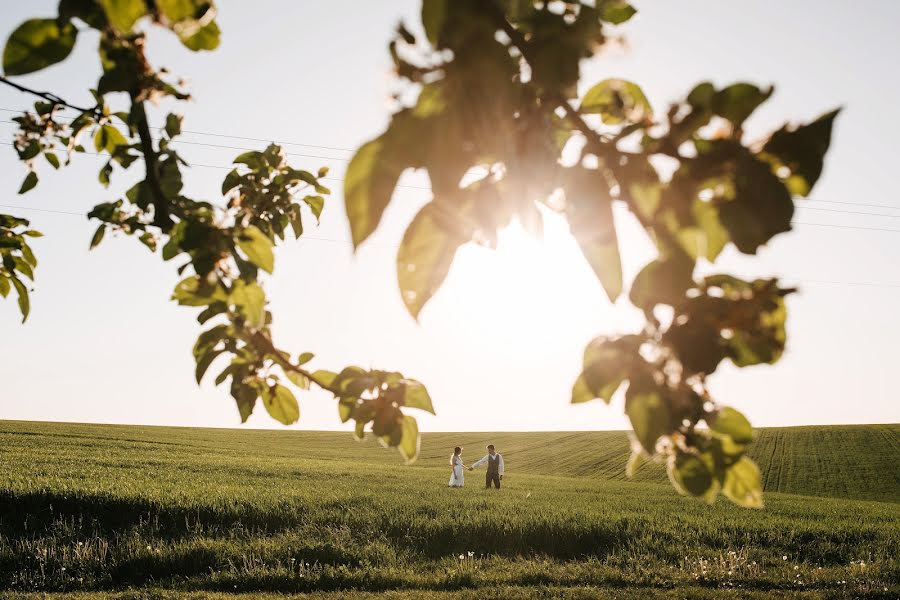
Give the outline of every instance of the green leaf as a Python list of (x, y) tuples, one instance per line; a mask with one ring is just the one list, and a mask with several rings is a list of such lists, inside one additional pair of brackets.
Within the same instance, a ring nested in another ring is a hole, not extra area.
[(16, 277), (14, 276), (10, 278), (14, 288), (16, 289), (18, 296), (18, 305), (23, 318), (22, 319), (23, 324), (26, 321), (30, 311), (30, 301), (28, 291), (25, 285)]
[(830, 145), (834, 120), (841, 110), (837, 109), (824, 114), (811, 123), (794, 128), (783, 127), (772, 135), (763, 148), (763, 159), (766, 154), (776, 158), (776, 166), (785, 166), (790, 174), (786, 179), (786, 185), (792, 194), (804, 197), (808, 195), (820, 176), (824, 165), (824, 157)]
[(627, 122), (636, 123), (652, 118), (652, 107), (640, 87), (636, 84), (626, 80), (613, 78), (604, 80), (589, 89), (582, 100), (580, 111), (586, 114), (599, 114), (604, 124), (615, 125)]
[(566, 212), (572, 234), (578, 242), (583, 254), (601, 282), (610, 300), (614, 303), (622, 290), (622, 271), (616, 230), (612, 212), (612, 202), (601, 174), (597, 171), (577, 168), (568, 170), (565, 186), (566, 198)]
[(737, 160), (733, 183), (734, 189), (734, 198), (719, 204), (719, 219), (723, 227), (727, 230), (734, 245), (744, 254), (755, 254), (759, 248), (779, 233), (790, 231), (794, 208), (793, 198), (785, 186), (771, 170), (770, 166), (764, 163), (747, 153), (742, 153)]
[(714, 484), (713, 474), (709, 466), (702, 458), (694, 454), (680, 452), (669, 458), (667, 470), (668, 475), (673, 485), (679, 493), (694, 496), (704, 496)]
[(57, 155), (53, 153), (49, 152), (44, 152), (44, 156), (48, 163), (55, 169), (60, 169), (60, 161)]
[(732, 122), (736, 127), (740, 127), (756, 108), (770, 97), (773, 92), (773, 88), (762, 90), (754, 85), (746, 83), (735, 83), (717, 92), (712, 99), (712, 110), (718, 115)]
[(127, 141), (117, 128), (112, 125), (106, 124), (97, 129), (94, 136), (94, 143), (95, 149), (99, 152), (104, 150), (111, 154), (115, 151), (116, 147), (122, 145), (127, 145)]
[(407, 464), (414, 462), (419, 454), (420, 444), (420, 438), (416, 419), (404, 414), (402, 422), (401, 437), (398, 449), (405, 460)]
[(593, 393), (588, 386), (583, 374), (577, 378), (572, 390), (571, 403), (576, 404), (591, 401), (597, 398), (597, 394)]
[(189, 35), (185, 34), (178, 34), (184, 46), (195, 52), (203, 50), (210, 51), (215, 49), (219, 46), (221, 33), (216, 21), (211, 21)]
[(312, 373), (312, 377), (319, 386), (327, 389), (331, 389), (339, 374), (325, 370), (318, 370)]
[(30, 264), (22, 258), (18, 257), (14, 257), (13, 260), (17, 270), (29, 279), (34, 280), (34, 273), (32, 268)]
[(457, 250), (466, 240), (457, 230), (453, 230), (447, 223), (454, 219), (453, 210), (437, 201), (432, 201), (424, 206), (411, 222), (404, 235), (396, 258), (398, 283), (404, 304), (411, 315), (417, 320), (422, 308), (438, 289), (447, 275)]
[(69, 21), (61, 25), (56, 19), (29, 19), (14, 30), (7, 41), (3, 54), (3, 70), (7, 76), (22, 75), (38, 71), (63, 60), (71, 53), (76, 40), (77, 30)]
[(37, 141), (31, 140), (25, 148), (25, 149), (19, 152), (19, 158), (24, 161), (30, 160), (38, 155), (41, 151), (41, 145)]
[(749, 508), (760, 508), (764, 507), (762, 488), (761, 475), (758, 467), (752, 460), (744, 456), (726, 470), (722, 491), (726, 497), (738, 505)]
[(180, 135), (181, 131), (181, 126), (183, 117), (170, 112), (166, 117), (165, 132), (170, 139)]
[(195, 373), (195, 377), (198, 384), (200, 384), (204, 375), (214, 360), (226, 350), (224, 349), (220, 349), (216, 350), (210, 347), (199, 357), (197, 359)]
[(147, 13), (147, 8), (144, 0), (100, 0), (110, 24), (121, 33), (125, 34), (130, 33), (136, 21)]
[(606, 0), (600, 9), (600, 17), (603, 21), (617, 25), (628, 21), (637, 11), (633, 6), (621, 0)]
[(691, 211), (697, 225), (692, 226), (684, 226), (677, 228), (674, 232), (681, 246), (689, 256), (695, 260), (702, 257), (713, 263), (730, 239), (729, 233), (720, 222), (717, 209), (713, 203), (696, 198), (693, 203)]
[(310, 382), (309, 378), (302, 374), (292, 370), (288, 369), (283, 369), (284, 372), (287, 378), (299, 388), (304, 390), (308, 390), (310, 386)]
[(649, 315), (657, 304), (677, 305), (684, 300), (686, 291), (694, 284), (693, 276), (694, 262), (686, 255), (682, 253), (676, 253), (668, 257), (653, 261), (645, 266), (638, 274), (633, 281), (629, 295), (632, 303)]
[(297, 359), (297, 365), (301, 366), (307, 363), (314, 358), (314, 354), (310, 352), (304, 352), (299, 355)]
[(303, 199), (306, 204), (310, 207), (311, 211), (317, 220), (318, 223), (325, 203), (325, 199), (321, 196), (313, 195), (315, 196), (308, 196)]
[(242, 312), (248, 323), (252, 327), (257, 329), (262, 328), (265, 324), (265, 294), (263, 290), (256, 282), (247, 283), (239, 279), (234, 284), (229, 299), (232, 304), (242, 308)]
[(199, 276), (192, 276), (184, 279), (178, 283), (173, 291), (172, 298), (181, 305), (188, 306), (206, 306), (218, 301), (223, 301), (227, 299), (221, 286), (217, 283), (216, 285), (202, 284)]
[(672, 433), (671, 416), (669, 407), (652, 382), (632, 381), (626, 393), (626, 401), (625, 410), (630, 420), (636, 437), (645, 451), (652, 455), (656, 453), (656, 445), (658, 438)]
[(18, 192), (20, 194), (24, 194), (32, 189), (37, 185), (38, 181), (38, 174), (34, 171), (30, 171), (26, 176)]
[(267, 272), (272, 273), (274, 269), (274, 262), (273, 245), (270, 239), (261, 230), (254, 226), (249, 226), (240, 233), (237, 239), (237, 244), (251, 262)]
[(420, 128), (408, 126), (416, 121), (411, 119), (406, 112), (394, 116), (390, 127), (384, 134), (360, 147), (349, 163), (344, 180), (345, 209), (350, 223), (353, 244), (356, 249), (377, 227), (383, 213), (390, 200), (399, 177), (406, 168), (415, 166), (419, 162), (409, 155), (417, 148), (416, 134), (421, 134)]
[(712, 431), (730, 436), (735, 443), (742, 444), (749, 444), (753, 438), (753, 432), (751, 424), (745, 416), (734, 408), (728, 407), (723, 407), (711, 417), (707, 419), (709, 427)]
[(212, 3), (207, 0), (156, 0), (156, 6), (165, 18), (171, 23), (175, 23), (188, 20), (197, 20), (206, 16), (209, 10), (213, 10)]
[(404, 406), (411, 408), (421, 409), (430, 413), (435, 414), (431, 398), (425, 386), (417, 381), (410, 380), (406, 380), (404, 384)]
[(10, 284), (10, 278), (0, 274), (0, 297), (6, 298), (11, 290)]
[(421, 17), (424, 30), (427, 38), (432, 45), (437, 48), (440, 34), (447, 17), (449, 0), (422, 0), (422, 6)]
[(608, 404), (619, 387), (629, 376), (641, 343), (641, 337), (634, 335), (628, 335), (615, 338), (598, 337), (588, 344), (584, 352), (583, 371), (573, 389), (572, 403), (584, 402), (599, 398)]
[(90, 244), (90, 249), (95, 248), (103, 240), (106, 230), (106, 224), (101, 224), (97, 229), (92, 237)]
[(286, 387), (277, 383), (275, 386), (262, 395), (263, 403), (270, 415), (275, 419), (285, 425), (289, 425), (296, 422), (299, 418), (299, 405), (293, 393)]

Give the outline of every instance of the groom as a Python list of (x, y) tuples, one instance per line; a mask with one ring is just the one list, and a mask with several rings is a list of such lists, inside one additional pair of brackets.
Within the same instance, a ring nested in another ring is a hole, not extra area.
[(482, 464), (487, 463), (486, 482), (486, 488), (490, 488), (493, 483), (497, 489), (500, 489), (504, 473), (504, 461), (502, 455), (496, 452), (493, 444), (487, 446), (488, 454), (481, 459), (471, 464), (468, 470), (471, 471)]

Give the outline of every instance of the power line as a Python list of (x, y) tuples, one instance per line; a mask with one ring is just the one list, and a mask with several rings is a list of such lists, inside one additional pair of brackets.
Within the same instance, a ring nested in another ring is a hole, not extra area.
[[(258, 138), (194, 130), (182, 130), (183, 133), (195, 135), (286, 145), (300, 146), (346, 152), (355, 152), (353, 149), (288, 141), (275, 141), (265, 138)], [(829, 200), (811, 198), (805, 200), (811, 202), (857, 206), (893, 210), (900, 210), (900, 206)], [(253, 151), (257, 149), (223, 144), (214, 144), (184, 140), (176, 140), (172, 143), (201, 146), (214, 148)], [(880, 216), (894, 218), (899, 215), (885, 215), (869, 213), (828, 209), (806, 206), (802, 203), (798, 203), (796, 207), (814, 210), (873, 216)], [(344, 158), (287, 152), (286, 155), (290, 156), (347, 162), (351, 159)], [(4, 112), (20, 113), (28, 111), (6, 108), (0, 108)], [(19, 124), (11, 120), (3, 119), (0, 122), (17, 125)], [(210, 168), (226, 168), (210, 165), (193, 164), (199, 166)], [(417, 186), (402, 186), (420, 189), (431, 189), (425, 187)], [(150, 127), (155, 130), (164, 131), (162, 127)], [(68, 120), (73, 120), (67, 117), (62, 117)]]
[(838, 224), (810, 223), (796, 221), (792, 223), (795, 225), (809, 226), (851, 229), (875, 231), (887, 232), (900, 233), (900, 229), (881, 228), (873, 227), (857, 226)]
[[(236, 167), (234, 165), (229, 166), (223, 165), (211, 165), (207, 164), (190, 162), (188, 166), (193, 167), (208, 168), (222, 170), (230, 170)], [(418, 186), (398, 183), (396, 187), (409, 189), (413, 189), (431, 191), (431, 188), (426, 186)], [(342, 183), (345, 179), (325, 176), (318, 179)], [(77, 154), (81, 154), (102, 157), (107, 156), (97, 152), (85, 151)], [(0, 145), (14, 146), (14, 144), (7, 142), (0, 142)]]
[(859, 206), (864, 207), (889, 209), (896, 210), (900, 210), (900, 206), (887, 205), (881, 204), (870, 204), (854, 202), (848, 202), (831, 200), (827, 200), (815, 198), (807, 198), (802, 202), (806, 202), (810, 201), (815, 202)]
[[(249, 137), (193, 130), (184, 130), (183, 128), (182, 132), (187, 134), (234, 139), (239, 139), (249, 141), (268, 143), (275, 143), (281, 145), (287, 145), (302, 146), (321, 149), (348, 152), (354, 152), (355, 150), (347, 148), (329, 146), (287, 141), (277, 141), (270, 139)], [(4, 108), (0, 108), (0, 111), (20, 114), (29, 112), (27, 111)], [(149, 127), (152, 129), (163, 131), (163, 127)], [(2, 120), (2, 122), (18, 124), (10, 120)], [(68, 117), (60, 117), (66, 120), (71, 121), (75, 119)]]
[[(825, 280), (808, 279), (810, 280), (798, 280), (798, 283), (807, 284), (818, 284), (841, 285), (886, 288), (900, 288), (900, 284), (886, 283)], [(39, 212), (81, 217), (86, 215), (75, 212), (20, 206), (0, 204), (0, 208), (4, 208), (20, 210), (29, 210)], [(346, 239), (330, 238), (304, 234), (297, 240), (301, 242), (307, 240), (340, 244), (352, 246), (352, 242)], [(389, 246), (385, 244), (383, 246), (398, 250), (399, 246)], [(900, 230), (889, 230), (896, 231), (900, 234)]]
[[(257, 138), (193, 130), (182, 130), (182, 132), (197, 135), (253, 141), (283, 145), (292, 145), (348, 152), (355, 152), (353, 150), (346, 148), (309, 144), (297, 142), (277, 141), (261, 138)], [(797, 208), (830, 212), (890, 218), (898, 218), (900, 215), (890, 215), (846, 210), (830, 209), (808, 206), (798, 202)], [(181, 140), (174, 140), (173, 143), (223, 149), (255, 151), (255, 148)], [(892, 205), (845, 202), (831, 200), (809, 199), (808, 201), (815, 202), (900, 210), (900, 208)], [(335, 157), (286, 152), (286, 156), (292, 156), (344, 162), (350, 162), (348, 158)], [(233, 167), (226, 167), (196, 163), (191, 163), (191, 166), (210, 168), (229, 169)], [(416, 189), (431, 190), (427, 187), (417, 186), (398, 185), (398, 187), (404, 187)], [(0, 107), (0, 111), (20, 113), (24, 111)], [(0, 122), (18, 125), (15, 121), (3, 119)], [(323, 179), (334, 181), (344, 181), (341, 179), (324, 177)], [(164, 128), (155, 127), (150, 128), (163, 132)]]
[(900, 218), (900, 214), (896, 215), (892, 215), (857, 211), (852, 211), (833, 209), (814, 207), (800, 205), (796, 205), (797, 208), (808, 210), (813, 210), (827, 212), (873, 216), (889, 218)]

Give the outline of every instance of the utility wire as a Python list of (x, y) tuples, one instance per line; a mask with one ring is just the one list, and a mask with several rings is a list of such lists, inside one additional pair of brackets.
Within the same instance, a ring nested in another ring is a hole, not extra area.
[[(799, 280), (799, 283), (810, 284), (842, 285), (855, 286), (887, 288), (900, 288), (900, 284), (868, 282), (840, 281), (832, 280), (819, 280), (811, 279), (809, 280)], [(39, 212), (81, 217), (85, 214), (75, 212), (20, 206), (0, 204), (0, 208), (4, 208), (20, 210), (29, 210)], [(352, 242), (346, 239), (330, 238), (304, 234), (297, 240), (300, 242), (308, 240), (346, 245), (352, 246)], [(391, 246), (385, 244), (382, 246), (397, 250), (399, 246)], [(888, 230), (900, 233), (900, 230)]]
[[(309, 144), (297, 142), (275, 141), (269, 139), (249, 137), (193, 130), (182, 130), (183, 133), (205, 136), (253, 141), (283, 145), (291, 145), (348, 152), (355, 152), (351, 149), (338, 147)], [(182, 140), (174, 140), (173, 143), (223, 149), (254, 151), (256, 149), (239, 146)], [(898, 218), (900, 215), (890, 215), (813, 207), (798, 203), (797, 207), (812, 210), (893, 218)], [(881, 204), (871, 204), (814, 199), (808, 199), (808, 201), (876, 208), (900, 210), (900, 207)], [(344, 162), (349, 162), (351, 159), (346, 158), (286, 152), (286, 156), (292, 156)], [(24, 111), (0, 107), (0, 111), (20, 113)], [(195, 164), (191, 165), (209, 168), (229, 168), (210, 165)], [(419, 186), (397, 186), (429, 190), (430, 188)], [(0, 119), (0, 122), (19, 125), (12, 120)], [(164, 131), (162, 127), (150, 127), (155, 130)], [(72, 118), (63, 117), (68, 120)]]
[[(900, 218), (900, 215), (894, 215), (808, 206), (798, 202), (797, 208), (820, 211), (888, 218)], [(224, 149), (252, 151), (255, 150), (247, 147), (179, 140), (175, 139), (173, 143)], [(183, 130), (184, 133), (255, 141), (270, 142), (270, 140), (205, 132)], [(287, 152), (286, 155), (299, 157), (347, 162), (351, 159), (326, 156)], [(812, 201), (830, 203), (883, 208), (887, 209), (900, 208), (888, 205), (874, 204), (868, 204), (812, 199)], [(345, 148), (312, 145), (296, 142), (273, 142), (279, 144), (285, 144), (351, 152), (353, 151)], [(831, 227), (841, 227), (882, 231), (893, 231), (887, 229), (807, 223), (798, 222), (795, 224)], [(234, 167), (196, 163), (190, 163), (191, 166), (229, 170)], [(430, 191), (430, 187), (398, 184), (397, 187)], [(344, 182), (342, 178), (323, 177), (324, 180), (339, 182)], [(0, 108), (0, 111), (11, 112), (23, 112), (12, 109)], [(2, 123), (18, 124), (10, 120), (0, 120)], [(102, 156), (101, 154), (94, 152), (83, 152), (90, 155)], [(13, 146), (12, 143), (0, 142), (0, 144)], [(150, 129), (163, 130), (159, 127)]]

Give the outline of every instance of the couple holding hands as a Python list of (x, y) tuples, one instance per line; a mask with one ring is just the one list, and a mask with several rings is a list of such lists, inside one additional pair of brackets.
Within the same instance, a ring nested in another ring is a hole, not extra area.
[(490, 488), (492, 484), (499, 490), (504, 473), (504, 461), (502, 455), (496, 452), (494, 445), (490, 443), (487, 447), (488, 454), (473, 463), (469, 467), (465, 467), (461, 455), (463, 448), (459, 447), (454, 447), (454, 452), (450, 460), (451, 470), (451, 476), (448, 485), (451, 487), (464, 487), (464, 468), (470, 471), (483, 464), (487, 463), (487, 467), (485, 483), (485, 488)]

